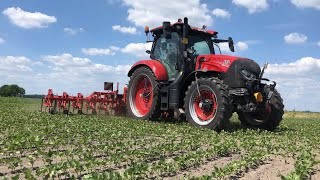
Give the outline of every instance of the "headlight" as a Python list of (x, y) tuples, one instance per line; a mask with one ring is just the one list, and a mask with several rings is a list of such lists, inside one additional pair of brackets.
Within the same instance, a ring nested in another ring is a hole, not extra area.
[(256, 75), (251, 72), (247, 70), (243, 69), (241, 72), (241, 73), (245, 78), (249, 80), (253, 79), (257, 79)]

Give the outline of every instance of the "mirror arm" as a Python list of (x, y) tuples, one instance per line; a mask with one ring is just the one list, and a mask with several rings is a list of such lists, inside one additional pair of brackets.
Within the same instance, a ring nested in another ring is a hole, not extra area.
[(215, 43), (228, 42), (230, 40), (217, 39), (216, 39), (211, 40)]

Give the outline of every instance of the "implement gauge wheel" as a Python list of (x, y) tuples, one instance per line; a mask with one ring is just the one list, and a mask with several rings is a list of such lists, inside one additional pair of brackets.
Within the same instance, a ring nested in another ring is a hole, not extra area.
[(227, 87), (220, 79), (216, 78), (200, 78), (198, 81), (198, 87), (195, 80), (189, 87), (184, 100), (184, 107), (186, 111), (186, 118), (192, 125), (202, 127), (208, 128), (216, 130), (221, 128), (223, 124), (227, 122), (231, 116), (230, 113), (231, 113), (230, 109), (229, 98), (228, 94)]
[(161, 116), (160, 105), (159, 90), (158, 83), (155, 76), (151, 70), (146, 67), (141, 67), (136, 69), (130, 79), (128, 87), (127, 104), (128, 115), (136, 119), (146, 120), (147, 119), (157, 119)]

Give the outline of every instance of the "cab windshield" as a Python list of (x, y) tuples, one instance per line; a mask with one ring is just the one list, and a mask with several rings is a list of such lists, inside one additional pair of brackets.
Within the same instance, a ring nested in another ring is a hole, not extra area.
[(209, 38), (202, 37), (198, 36), (189, 36), (189, 43), (188, 48), (192, 48), (193, 47), (195, 51), (196, 49), (196, 54), (214, 54), (214, 51), (210, 49), (212, 49), (212, 45), (210, 45), (211, 42)]

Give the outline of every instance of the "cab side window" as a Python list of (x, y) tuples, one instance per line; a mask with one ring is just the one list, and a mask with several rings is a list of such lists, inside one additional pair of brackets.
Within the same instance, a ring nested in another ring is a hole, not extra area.
[(166, 68), (168, 73), (169, 79), (174, 78), (177, 72), (177, 70), (175, 68), (177, 63), (179, 59), (179, 35), (176, 33), (172, 33), (172, 37), (171, 39), (167, 39), (163, 36), (160, 36), (160, 38), (158, 38), (155, 45), (153, 55), (154, 53), (154, 58), (161, 61), (162, 63)]

